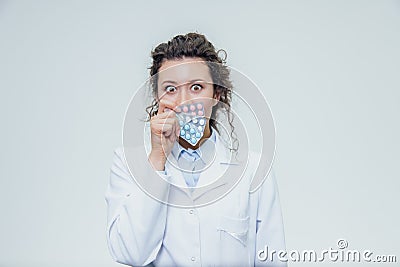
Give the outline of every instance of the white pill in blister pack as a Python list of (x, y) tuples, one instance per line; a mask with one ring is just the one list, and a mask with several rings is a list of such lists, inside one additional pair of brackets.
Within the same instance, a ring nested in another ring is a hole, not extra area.
[(206, 119), (204, 115), (204, 108), (203, 103), (199, 102), (194, 103), (186, 104), (178, 106), (175, 110), (179, 120), (180, 130), (180, 136), (193, 145), (196, 145), (202, 137), (204, 133), (204, 127), (206, 123)]

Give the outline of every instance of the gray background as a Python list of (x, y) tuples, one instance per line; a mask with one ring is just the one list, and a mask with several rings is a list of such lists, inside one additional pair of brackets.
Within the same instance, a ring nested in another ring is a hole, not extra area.
[[(400, 1), (290, 1), (234, 3), (230, 1), (161, 1), (157, 3), (126, 1), (4, 1), (0, 3), (1, 172), (0, 189), (0, 266), (121, 266), (112, 261), (106, 246), (106, 209), (104, 193), (109, 177), (113, 149), (121, 144), (123, 116), (132, 94), (147, 77), (150, 51), (156, 45), (179, 33), (195, 31), (205, 34), (217, 47), (227, 49), (229, 64), (247, 74), (264, 91), (274, 115), (277, 131), (277, 149), (275, 169), (278, 180), (286, 233), (287, 250), (336, 248), (337, 238), (346, 238), (351, 249), (369, 249), (378, 254), (396, 254), (400, 261), (399, 169), (400, 59)], [(290, 266), (310, 266), (305, 263)]]

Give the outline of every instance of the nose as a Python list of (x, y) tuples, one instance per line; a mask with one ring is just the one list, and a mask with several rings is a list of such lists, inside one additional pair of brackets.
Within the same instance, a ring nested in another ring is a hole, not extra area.
[(179, 91), (179, 95), (177, 101), (178, 101), (177, 105), (186, 104), (188, 103), (188, 100), (190, 100), (190, 95), (189, 97), (188, 91), (186, 87), (187, 86), (182, 86)]

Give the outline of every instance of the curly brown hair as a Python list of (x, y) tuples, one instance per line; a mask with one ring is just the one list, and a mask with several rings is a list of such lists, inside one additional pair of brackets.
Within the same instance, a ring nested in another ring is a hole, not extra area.
[[(150, 85), (152, 90), (153, 102), (145, 109), (150, 118), (158, 113), (158, 90), (157, 86), (158, 78), (157, 74), (161, 66), (165, 60), (178, 59), (185, 57), (193, 57), (202, 58), (209, 68), (213, 82), (213, 93), (215, 97), (218, 93), (220, 98), (218, 103), (212, 108), (212, 112), (209, 121), (209, 125), (215, 129), (220, 133), (216, 119), (217, 111), (221, 110), (225, 110), (231, 130), (232, 145), (231, 150), (238, 151), (238, 141), (234, 132), (233, 115), (231, 111), (232, 89), (233, 87), (230, 78), (230, 71), (226, 65), (226, 53), (224, 49), (216, 50), (214, 46), (204, 35), (197, 33), (188, 33), (184, 35), (177, 35), (167, 42), (159, 44), (151, 53), (152, 60), (152, 64), (149, 68), (150, 72)], [(219, 57), (220, 52), (224, 53), (224, 58)]]

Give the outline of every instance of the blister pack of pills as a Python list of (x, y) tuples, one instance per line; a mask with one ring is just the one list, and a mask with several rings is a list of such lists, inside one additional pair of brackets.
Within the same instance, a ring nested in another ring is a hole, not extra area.
[(204, 129), (206, 124), (206, 120), (204, 112), (204, 107), (202, 102), (196, 102), (198, 103), (193, 103), (181, 105), (176, 107), (175, 111), (179, 120), (180, 130), (180, 136), (188, 142), (192, 144), (193, 146), (197, 144), (202, 137), (204, 133)]

